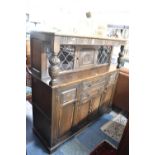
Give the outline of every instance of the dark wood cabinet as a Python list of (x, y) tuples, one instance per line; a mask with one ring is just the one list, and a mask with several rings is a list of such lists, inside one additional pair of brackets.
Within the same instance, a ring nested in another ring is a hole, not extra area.
[[(46, 146), (48, 146), (49, 150), (54, 146), (68, 137), (72, 135), (81, 128), (83, 127), (105, 112), (108, 108), (111, 102), (114, 91), (117, 78), (117, 71), (115, 70), (110, 73), (104, 73), (102, 76), (98, 77), (81, 80), (77, 82), (70, 84), (65, 83), (64, 85), (58, 85), (54, 87), (48, 86), (48, 84), (44, 81), (34, 77), (32, 79), (33, 96), (33, 100), (34, 128), (37, 134), (43, 140)], [(116, 77), (112, 84), (110, 84), (109, 79), (110, 75), (114, 74)]]
[[(33, 77), (32, 78), (32, 93), (33, 115), (33, 125), (34, 131), (50, 152), (66, 140), (75, 134), (86, 125), (90, 124), (95, 119), (103, 114), (112, 101), (118, 74), (118, 69), (114, 66), (110, 65), (111, 46), (120, 43), (124, 43), (124, 40), (110, 40), (93, 38), (62, 36), (56, 36), (52, 33), (34, 32), (31, 35), (31, 64)], [(106, 43), (108, 44), (104, 48), (98, 49)], [(108, 57), (105, 56), (109, 53)], [(109, 52), (106, 52), (108, 48)]]

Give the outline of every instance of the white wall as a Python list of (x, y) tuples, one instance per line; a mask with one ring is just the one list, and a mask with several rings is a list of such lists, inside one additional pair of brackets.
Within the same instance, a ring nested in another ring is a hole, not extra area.
[[(129, 25), (129, 11), (127, 7), (128, 2), (124, 0), (120, 0), (116, 2), (115, 0), (110, 0), (106, 1), (102, 0), (55, 0), (57, 1), (49, 0), (27, 0), (27, 10), (26, 10), (30, 15), (30, 20), (33, 21), (38, 21), (42, 23), (42, 25), (38, 25), (40, 30), (41, 29), (45, 29), (48, 31), (59, 31), (66, 33), (83, 33), (81, 34), (90, 33), (95, 33), (98, 29), (99, 26), (103, 28), (103, 30), (107, 23), (108, 24)], [(91, 19), (87, 19), (85, 14), (88, 10), (92, 13), (92, 17)]]

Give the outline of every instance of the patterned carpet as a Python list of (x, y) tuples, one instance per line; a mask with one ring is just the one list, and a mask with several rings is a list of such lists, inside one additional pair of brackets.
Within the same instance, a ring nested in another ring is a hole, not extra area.
[(104, 133), (113, 139), (118, 142), (120, 142), (121, 138), (127, 122), (127, 118), (121, 114), (118, 114), (117, 116), (113, 118), (113, 119), (102, 126), (101, 129)]
[[(68, 141), (63, 144), (54, 151), (51, 155), (89, 155), (92, 150), (99, 144), (104, 141), (108, 141), (114, 146), (117, 148), (119, 143), (115, 140), (103, 132), (102, 132), (100, 128), (105, 124), (111, 120), (118, 115), (116, 112), (112, 111), (108, 113), (99, 118), (97, 121), (77, 135)], [(27, 101), (26, 108), (26, 140), (27, 148), (26, 146), (27, 151), (27, 155), (48, 155), (48, 153), (47, 151), (35, 135), (32, 130), (32, 124), (33, 120), (32, 113), (32, 107), (30, 103), (28, 102)]]

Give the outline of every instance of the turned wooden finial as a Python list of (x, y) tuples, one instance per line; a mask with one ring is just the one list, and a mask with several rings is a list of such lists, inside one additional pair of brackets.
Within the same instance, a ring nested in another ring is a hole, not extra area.
[(124, 45), (122, 45), (120, 49), (120, 51), (119, 56), (117, 60), (118, 64), (117, 63), (117, 68), (121, 68), (123, 65), (123, 60), (124, 52), (123, 54), (124, 50)]
[(59, 60), (58, 55), (60, 48), (59, 42), (56, 40), (54, 42), (54, 51), (52, 52), (52, 56), (50, 60), (49, 61), (50, 65), (48, 70), (49, 72), (49, 74), (51, 78), (51, 80), (49, 84), (52, 85), (52, 83), (58, 82), (57, 81), (57, 77), (59, 74), (60, 70), (59, 66), (60, 62), (60, 58)]

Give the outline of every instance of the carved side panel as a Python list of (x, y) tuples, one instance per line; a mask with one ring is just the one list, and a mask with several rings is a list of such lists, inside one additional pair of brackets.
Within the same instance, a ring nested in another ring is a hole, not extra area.
[(41, 44), (42, 42), (40, 40), (32, 38), (31, 41), (31, 63), (32, 71), (36, 73), (35, 74), (39, 76), (40, 78), (41, 76), (41, 63), (40, 59), (41, 55)]
[(44, 78), (49, 77), (48, 70), (48, 61), (47, 63), (48, 58), (46, 57), (48, 57), (47, 53), (50, 52), (50, 53), (55, 50), (53, 49), (54, 39), (54, 34), (52, 33), (47, 33), (34, 31), (34, 32), (32, 31), (30, 36), (31, 44), (31, 57), (32, 71), (36, 76), (40, 78)]

